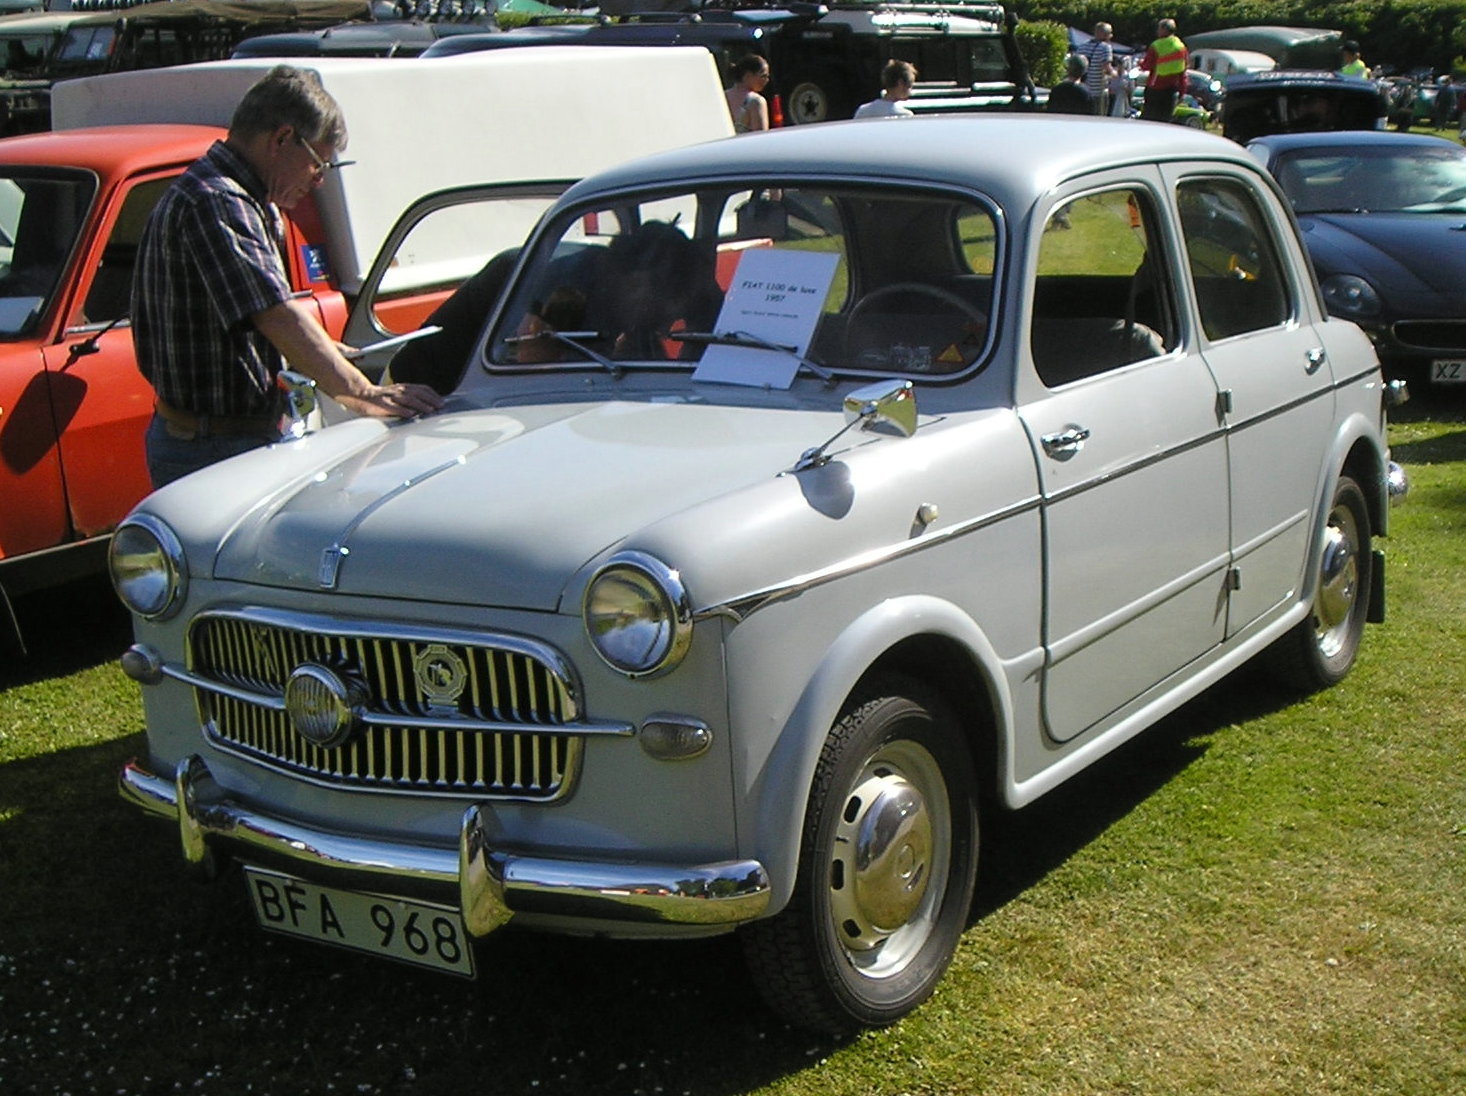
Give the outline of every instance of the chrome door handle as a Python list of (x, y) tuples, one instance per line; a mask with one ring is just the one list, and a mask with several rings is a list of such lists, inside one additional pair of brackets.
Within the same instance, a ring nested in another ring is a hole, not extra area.
[(1090, 429), (1074, 424), (1070, 424), (1063, 430), (1053, 434), (1046, 435), (1041, 438), (1041, 444), (1048, 455), (1060, 460), (1065, 460), (1073, 457), (1082, 449), (1084, 442), (1091, 437)]
[(1306, 372), (1311, 375), (1319, 370), (1327, 362), (1327, 351), (1321, 347), (1310, 348), (1306, 355), (1307, 362), (1306, 367)]

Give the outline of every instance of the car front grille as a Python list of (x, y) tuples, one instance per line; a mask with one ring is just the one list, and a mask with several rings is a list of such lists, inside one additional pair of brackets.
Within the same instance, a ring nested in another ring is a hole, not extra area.
[(1396, 341), (1404, 348), (1428, 352), (1443, 352), (1455, 355), (1466, 354), (1466, 320), (1410, 320), (1397, 322), (1392, 326)]
[[(188, 670), (206, 735), (216, 746), (277, 770), (320, 783), (364, 790), (505, 799), (552, 800), (568, 792), (579, 764), (584, 733), (606, 733), (608, 728), (578, 723), (576, 691), (567, 665), (551, 647), (516, 637), (427, 630), (404, 635), (335, 620), (246, 610), (202, 615), (190, 625)], [(360, 686), (365, 699), (351, 735), (340, 745), (322, 746), (299, 735), (284, 703), (286, 685), (293, 671), (305, 664), (325, 667)]]

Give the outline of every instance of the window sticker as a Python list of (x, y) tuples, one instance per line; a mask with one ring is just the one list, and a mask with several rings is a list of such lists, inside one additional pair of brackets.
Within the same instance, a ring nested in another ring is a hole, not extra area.
[(708, 347), (693, 375), (694, 380), (788, 389), (797, 373), (800, 358), (807, 352), (840, 259), (836, 253), (798, 250), (758, 249), (742, 253), (715, 327), (717, 335), (741, 336), (745, 341), (769, 344), (764, 346), (714, 344)]

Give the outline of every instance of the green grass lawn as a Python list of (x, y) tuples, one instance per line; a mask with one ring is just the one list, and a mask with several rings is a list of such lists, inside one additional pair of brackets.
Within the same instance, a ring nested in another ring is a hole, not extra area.
[(1413, 478), (1412, 496), (1393, 512), (1389, 554), (1390, 621), (1369, 630), (1359, 667), (1341, 687), (1302, 701), (1278, 691), (1258, 673), (1241, 673), (1033, 807), (988, 826), (979, 903), (952, 970), (930, 1004), (893, 1028), (841, 1042), (810, 1036), (771, 1020), (748, 985), (733, 941), (639, 945), (501, 933), (484, 944), (478, 983), (464, 983), (258, 933), (237, 878), (202, 886), (184, 876), (173, 833), (124, 806), (113, 792), (117, 766), (143, 749), (137, 691), (114, 666), (128, 629), (101, 586), (79, 586), (28, 610), (37, 655), (0, 671), (0, 1093), (413, 1093), (986, 1095), (1442, 1096), (1466, 1091), (1466, 711), (1466, 419), (1460, 394), (1392, 426), (1393, 445)]

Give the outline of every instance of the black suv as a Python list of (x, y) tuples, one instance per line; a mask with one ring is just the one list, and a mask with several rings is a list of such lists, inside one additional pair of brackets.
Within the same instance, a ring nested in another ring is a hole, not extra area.
[(424, 57), (534, 44), (695, 45), (710, 49), (725, 75), (739, 57), (754, 52), (768, 59), (773, 74), (769, 94), (780, 97), (785, 122), (798, 124), (851, 117), (856, 106), (880, 94), (880, 71), (890, 58), (915, 64), (920, 78), (908, 106), (917, 113), (1035, 109), (1037, 96), (1013, 36), (1017, 19), (997, 4), (951, 0), (947, 3), (741, 3), (731, 0), (689, 11), (630, 10), (635, 0), (606, 0), (598, 22), (585, 24), (535, 24), (496, 35), (463, 35), (431, 45)]

